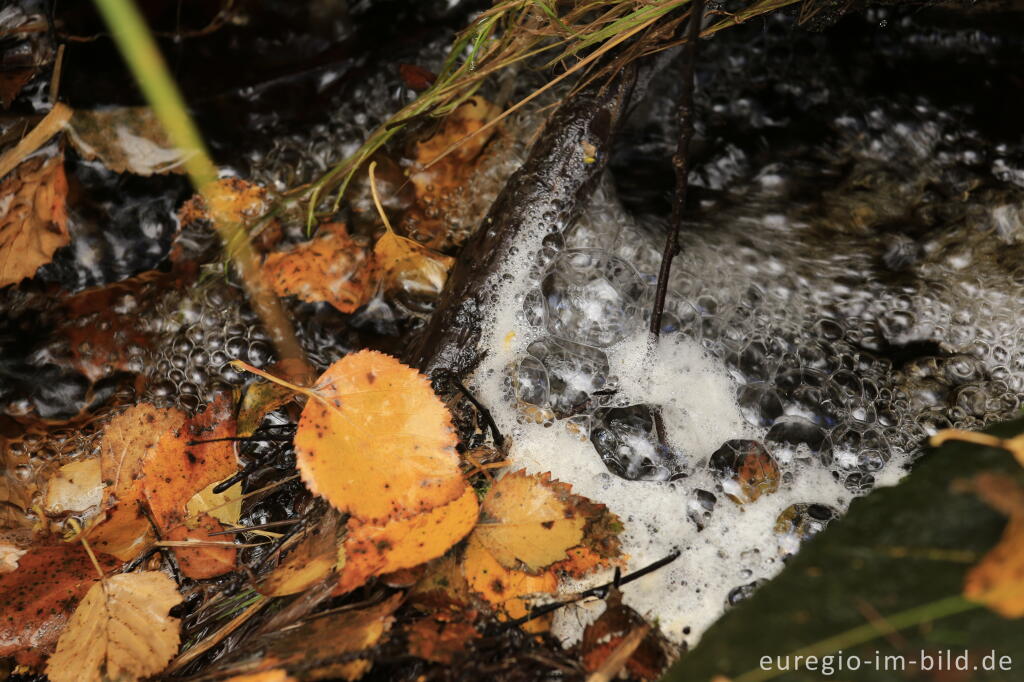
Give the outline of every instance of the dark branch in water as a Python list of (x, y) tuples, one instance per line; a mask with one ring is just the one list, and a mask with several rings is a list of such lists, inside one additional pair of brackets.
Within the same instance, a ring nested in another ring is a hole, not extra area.
[(478, 411), (492, 434), (492, 438), (496, 447), (501, 448), (504, 446), (504, 437), (501, 433), (490, 411), (481, 403), (476, 398), (465, 386), (454, 372), (446, 369), (437, 370), (435, 374), (453, 383), (461, 392), (474, 406)]
[(689, 166), (688, 161), (689, 145), (694, 132), (693, 119), (693, 100), (694, 80), (699, 34), (704, 14), (704, 0), (693, 0), (687, 31), (687, 37), (682, 58), (682, 90), (678, 107), (679, 133), (676, 152), (672, 160), (676, 178), (676, 184), (671, 221), (661, 261), (651, 318), (650, 333), (656, 339), (660, 334), (670, 272), (673, 259), (680, 249), (679, 237), (688, 185)]
[(677, 550), (671, 554), (640, 569), (625, 576), (620, 575), (619, 569), (617, 569), (613, 580), (607, 583), (589, 589), (572, 596), (566, 600), (543, 605), (530, 611), (527, 615), (503, 624), (503, 628), (519, 627), (529, 621), (555, 611), (567, 605), (580, 601), (589, 597), (606, 598), (609, 589), (613, 587), (617, 588), (639, 579), (673, 562), (682, 554)]

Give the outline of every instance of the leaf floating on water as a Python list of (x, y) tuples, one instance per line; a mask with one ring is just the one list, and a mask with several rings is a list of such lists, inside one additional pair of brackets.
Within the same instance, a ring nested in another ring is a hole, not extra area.
[(118, 173), (127, 172), (143, 176), (185, 171), (184, 162), (193, 152), (176, 148), (152, 110), (147, 107), (120, 107), (97, 110), (76, 110), (68, 124), (69, 138), (78, 153), (87, 160), (98, 160), (109, 169)]
[(331, 223), (322, 226), (316, 236), (287, 250), (268, 254), (261, 270), (264, 281), (279, 296), (295, 295), (301, 300), (309, 302), (327, 302), (342, 313), (350, 313), (366, 303), (372, 295), (372, 283), (375, 275), (374, 263), (362, 246), (351, 240), (343, 223)]
[[(0, 576), (0, 658), (20, 652), (18, 659), (24, 663), (32, 660), (51, 646), (56, 640), (79, 600), (99, 579), (91, 560), (79, 543), (64, 543), (56, 545), (33, 548), (19, 558), (18, 570)], [(104, 569), (110, 569), (119, 564), (100, 553), (98, 559)]]
[(433, 392), (427, 378), (392, 357), (366, 349), (342, 358), (321, 375), (302, 414), (294, 441), (298, 470), (307, 486), (338, 509), (369, 523), (383, 523), (390, 519), (406, 518), (450, 503), (462, 495), (466, 485), (460, 473), (455, 448), (457, 441), (448, 411)]
[(387, 231), (377, 242), (374, 248), (374, 254), (382, 273), (381, 280), (386, 291), (393, 293), (402, 293), (415, 300), (432, 299), (437, 297), (442, 291), (447, 280), (448, 272), (454, 263), (454, 259), (435, 252), (409, 238), (398, 235), (392, 231)]
[(173, 580), (160, 572), (142, 572), (116, 575), (94, 585), (79, 605), (57, 643), (56, 651), (47, 664), (46, 673), (52, 682), (77, 682), (111, 680), (135, 680), (159, 673), (177, 652), (179, 644), (179, 619), (168, 616), (170, 609), (183, 601)]
[(352, 518), (348, 523), (348, 533), (343, 544), (347, 558), (339, 580), (339, 593), (345, 593), (362, 585), (371, 577), (412, 567), (441, 556), (470, 532), (477, 522), (478, 508), (475, 490), (467, 486), (465, 492), (455, 501), (407, 519), (392, 520), (382, 526), (364, 523)]
[(68, 188), (63, 163), (63, 154), (48, 159), (36, 158), (21, 163), (0, 185), (0, 287), (18, 282), (27, 277), (32, 277), (40, 266), (49, 263), (57, 249), (68, 244), (70, 240), (67, 223), (66, 197)]

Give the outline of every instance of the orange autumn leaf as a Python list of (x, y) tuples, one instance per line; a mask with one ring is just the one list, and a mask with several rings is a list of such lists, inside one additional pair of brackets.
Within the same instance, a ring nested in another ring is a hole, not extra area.
[(371, 283), (374, 277), (374, 264), (364, 249), (349, 237), (344, 224), (333, 223), (322, 226), (314, 238), (284, 251), (268, 254), (260, 270), (264, 281), (279, 297), (293, 295), (306, 302), (327, 302), (343, 313), (351, 313), (369, 300), (373, 293)]
[(466, 653), (466, 648), (471, 641), (479, 637), (479, 633), (471, 623), (440, 621), (430, 618), (424, 618), (413, 623), (407, 629), (409, 653), (419, 658), (437, 663), (451, 664), (455, 658)]
[[(22, 662), (33, 662), (56, 642), (77, 603), (99, 578), (84, 548), (78, 542), (33, 548), (20, 557), (17, 570), (0, 576), (0, 654), (0, 658), (16, 654)], [(98, 558), (105, 571), (121, 565), (109, 556), (98, 554)]]
[(1000, 540), (965, 576), (963, 595), (968, 599), (981, 603), (1006, 618), (1024, 618), (1024, 485), (1004, 474), (983, 473), (975, 476), (965, 487), (975, 492), (990, 506), (1010, 517)]
[(61, 154), (47, 159), (40, 157), (23, 162), (0, 183), (0, 287), (19, 282), (24, 278), (33, 276), (39, 267), (50, 262), (56, 249), (68, 244), (70, 240), (67, 222), (66, 198), (68, 187)]
[[(468, 542), (463, 561), (463, 571), (469, 588), (512, 620), (528, 615), (536, 595), (549, 595), (557, 593), (558, 583), (556, 576), (549, 571), (536, 575), (503, 567), (483, 545), (475, 532)], [(524, 629), (529, 632), (542, 632), (550, 628), (551, 614), (526, 622)]]
[(225, 529), (218, 521), (205, 513), (199, 516), (197, 528), (180, 525), (167, 531), (165, 539), (172, 541), (188, 541), (200, 543), (195, 547), (174, 546), (172, 549), (178, 561), (182, 574), (193, 579), (206, 579), (225, 574), (234, 570), (237, 556), (237, 549), (229, 544), (231, 535), (210, 535)]
[(346, 356), (331, 366), (320, 377), (302, 414), (294, 440), (298, 470), (307, 486), (338, 509), (368, 523), (383, 523), (390, 519), (405, 518), (452, 502), (463, 494), (466, 485), (460, 473), (455, 448), (457, 441), (447, 409), (433, 392), (427, 378), (392, 357), (373, 351), (366, 350)]
[(101, 472), (106, 486), (108, 504), (122, 503), (129, 504), (141, 496), (141, 486), (137, 483), (143, 474), (143, 463), (155, 451), (162, 438), (172, 438), (171, 432), (181, 427), (185, 420), (185, 415), (177, 410), (162, 409), (150, 404), (143, 403), (131, 407), (113, 418), (104, 430), (100, 445)]
[(467, 486), (461, 497), (447, 505), (419, 514), (409, 519), (392, 520), (381, 526), (350, 519), (344, 545), (346, 561), (339, 578), (339, 593), (345, 593), (362, 585), (371, 577), (419, 565), (442, 555), (470, 532), (476, 523), (478, 510), (475, 490)]
[(87, 540), (96, 551), (112, 555), (123, 561), (130, 561), (139, 555), (155, 538), (152, 527), (139, 502), (118, 504), (106, 513), (106, 519), (89, 529), (86, 534)]
[[(253, 244), (257, 249), (266, 250), (275, 245), (282, 235), (282, 222), (275, 217), (260, 223), (267, 214), (273, 202), (273, 198), (266, 188), (239, 178), (221, 178), (203, 188), (203, 193), (194, 195), (179, 208), (178, 215), (180, 224), (186, 226), (196, 223), (212, 223), (219, 226), (242, 225), (249, 229)], [(171, 261), (178, 262), (183, 257), (177, 244), (171, 251)]]
[(162, 528), (169, 529), (184, 522), (186, 504), (198, 492), (213, 483), (223, 480), (236, 472), (238, 467), (234, 443), (226, 441), (189, 445), (190, 442), (232, 437), (236, 434), (232, 402), (227, 394), (222, 394), (200, 413), (160, 440), (155, 450), (147, 454), (142, 482), (143, 492), (155, 519)]
[(552, 480), (549, 474), (534, 476), (518, 471), (506, 475), (491, 487), (482, 504), (483, 518), (474, 535), (478, 542), (506, 569), (518, 569), (523, 567), (530, 572), (537, 572), (556, 562), (566, 559), (568, 550), (581, 544), (584, 538), (585, 516), (576, 509), (576, 500), (583, 499), (571, 494), (569, 485)]

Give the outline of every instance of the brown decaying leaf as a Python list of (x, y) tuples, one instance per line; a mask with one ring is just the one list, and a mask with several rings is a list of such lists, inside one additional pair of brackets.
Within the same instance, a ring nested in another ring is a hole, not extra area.
[(339, 577), (338, 593), (345, 593), (362, 585), (371, 577), (413, 567), (441, 556), (470, 532), (477, 522), (478, 508), (475, 490), (467, 486), (461, 497), (445, 506), (435, 508), (408, 519), (392, 520), (381, 526), (350, 519), (344, 545), (346, 561)]
[(439, 621), (432, 618), (424, 618), (409, 625), (407, 631), (410, 654), (426, 660), (449, 665), (458, 657), (466, 655), (469, 642), (479, 637), (479, 633), (471, 623)]
[[(535, 575), (503, 567), (483, 545), (475, 532), (470, 538), (464, 555), (463, 570), (469, 588), (509, 618), (516, 619), (527, 615), (533, 602), (532, 596), (555, 594), (558, 584), (556, 576), (549, 571)], [(543, 632), (550, 628), (552, 613), (527, 622), (522, 628), (529, 632)]]
[(169, 610), (182, 601), (173, 580), (161, 572), (142, 572), (115, 575), (92, 586), (69, 621), (46, 668), (46, 673), (52, 682), (99, 682), (106, 679), (133, 681), (160, 672), (177, 652), (179, 644), (179, 620), (168, 615)]
[[(57, 639), (77, 602), (98, 579), (96, 571), (83, 547), (77, 543), (62, 544), (36, 547), (20, 557), (18, 570), (0, 577), (0, 658), (18, 653), (19, 660), (25, 663), (38, 663), (41, 656)], [(102, 568), (110, 571), (121, 563), (104, 554), (98, 554)]]
[(274, 569), (271, 573), (256, 585), (256, 590), (267, 596), (284, 596), (302, 592), (324, 579), (334, 570), (338, 560), (338, 538), (339, 514), (333, 509), (324, 514), (322, 519), (303, 534), (297, 544)]
[(375, 645), (390, 628), (393, 622), (392, 615), (401, 603), (404, 595), (397, 593), (377, 604), (362, 610), (311, 618), (301, 625), (287, 630), (273, 639), (267, 647), (267, 653), (259, 665), (266, 667), (278, 667), (300, 662), (309, 667), (303, 678), (311, 680), (342, 678), (348, 680), (357, 680), (372, 668), (372, 656), (342, 663), (321, 663), (337, 656), (363, 651)]
[(321, 226), (314, 238), (283, 251), (268, 254), (261, 268), (261, 274), (266, 284), (279, 296), (295, 295), (301, 300), (309, 302), (327, 302), (341, 312), (351, 313), (368, 301), (373, 293), (372, 284), (375, 278), (375, 268), (373, 260), (362, 247), (349, 237), (344, 224), (331, 223)]
[(168, 531), (165, 539), (173, 541), (191, 541), (201, 543), (217, 543), (215, 544), (199, 544), (196, 548), (176, 546), (172, 548), (177, 559), (182, 573), (187, 577), (194, 579), (207, 579), (228, 573), (235, 569), (237, 551), (234, 547), (223, 543), (230, 542), (230, 536), (218, 535), (210, 535), (224, 529), (220, 522), (205, 513), (198, 517), (198, 524), (196, 528), (191, 528), (185, 525), (176, 526)]
[(184, 162), (191, 153), (178, 148), (173, 144), (153, 111), (147, 107), (120, 107), (97, 110), (76, 110), (69, 122), (68, 132), (71, 143), (82, 157), (89, 160), (97, 159), (108, 168), (118, 173), (127, 172), (144, 176), (173, 172), (184, 173)]
[[(622, 604), (622, 593), (613, 588), (606, 599), (606, 609), (596, 621), (588, 625), (578, 646), (578, 652), (587, 671), (592, 672), (599, 670), (609, 657), (625, 639), (638, 630), (650, 627), (647, 621), (632, 609)], [(658, 679), (670, 660), (667, 642), (659, 635), (657, 630), (651, 630), (639, 643), (628, 658), (625, 667), (631, 678), (646, 680)]]
[(427, 378), (388, 355), (366, 350), (343, 357), (322, 374), (302, 414), (294, 440), (298, 470), (307, 486), (338, 509), (366, 522), (380, 524), (390, 519), (406, 518), (449, 503), (460, 497), (467, 487), (458, 469), (457, 441), (448, 411), (433, 392)]
[(70, 242), (66, 206), (67, 184), (63, 163), (63, 155), (57, 155), (48, 159), (36, 158), (23, 162), (0, 185), (0, 287), (19, 282), (24, 278), (33, 276), (39, 267), (50, 262), (55, 251)]
[(961, 490), (975, 491), (989, 506), (1010, 517), (999, 543), (965, 574), (964, 597), (983, 604), (1005, 618), (1024, 618), (1024, 485), (1006, 474), (994, 473), (977, 474), (971, 481), (959, 486)]

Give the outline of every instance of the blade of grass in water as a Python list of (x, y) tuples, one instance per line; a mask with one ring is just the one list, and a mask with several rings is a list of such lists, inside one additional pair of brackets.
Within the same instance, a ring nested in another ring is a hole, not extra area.
[[(186, 152), (185, 168), (195, 188), (212, 207), (211, 183), (217, 179), (217, 170), (187, 109), (183, 99), (165, 64), (152, 34), (132, 0), (94, 0), (118, 47), (151, 107), (175, 145)], [(297, 359), (305, 364), (303, 351), (277, 298), (261, 284), (256, 257), (242, 224), (224, 224), (214, 221), (225, 247), (225, 252), (236, 264), (253, 306), (273, 340), (282, 359)]]

